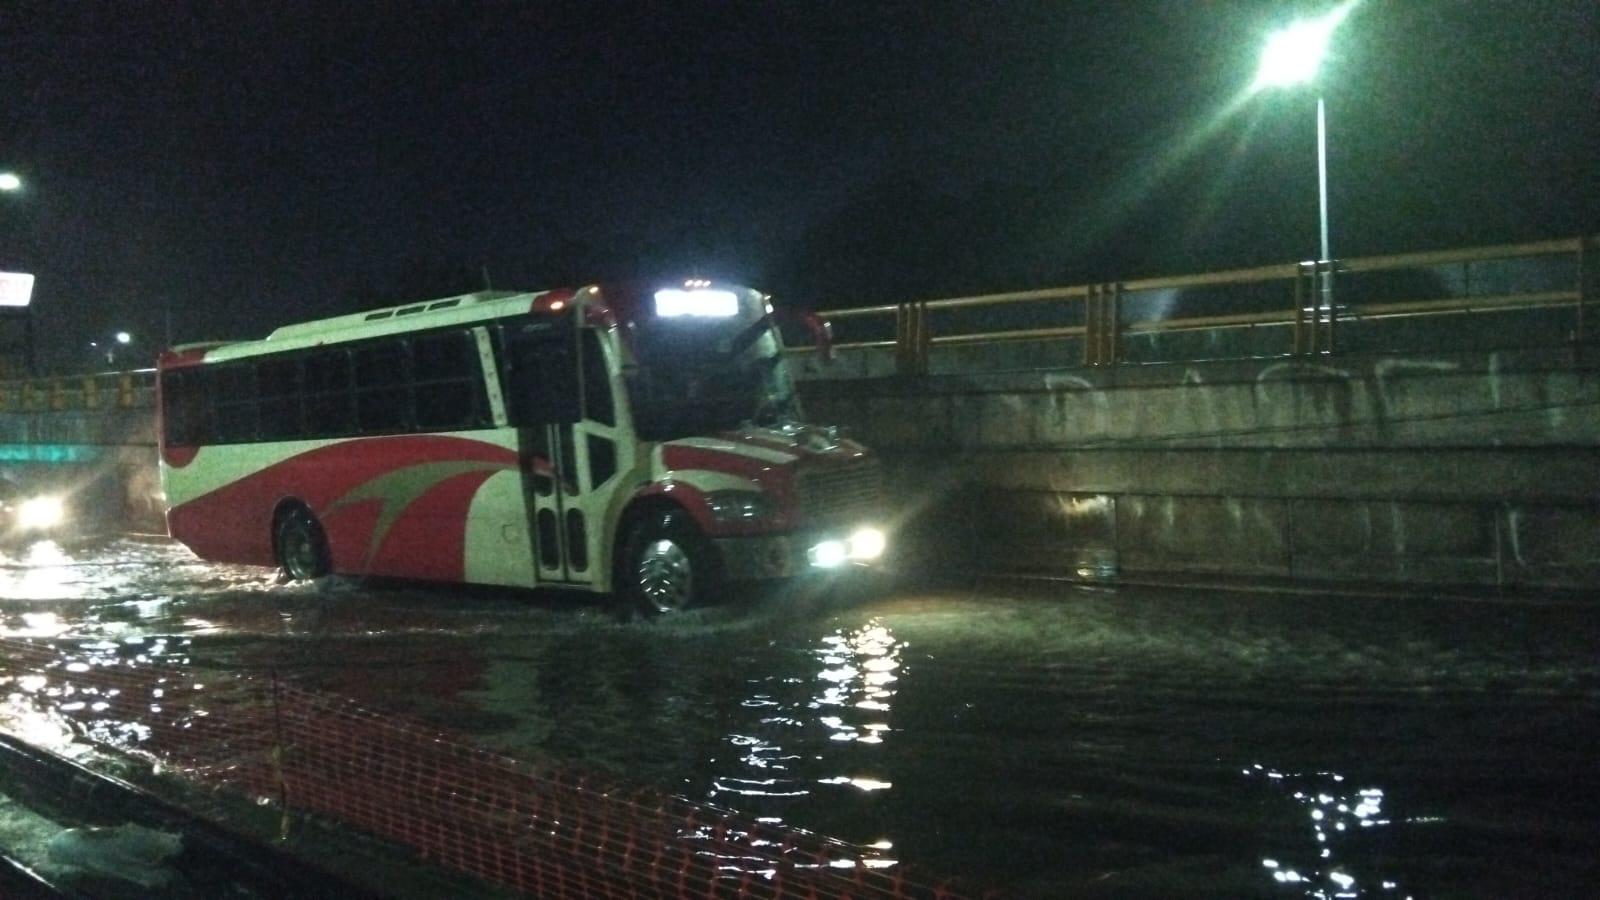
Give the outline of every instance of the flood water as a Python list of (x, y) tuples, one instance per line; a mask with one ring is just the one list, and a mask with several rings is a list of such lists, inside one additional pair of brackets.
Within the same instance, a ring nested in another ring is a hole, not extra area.
[(202, 565), (177, 546), (119, 541), (95, 546), (14, 548), (0, 557), (0, 638), (43, 637), (64, 645), (128, 647), (201, 670), (268, 672), (431, 723), (525, 760), (554, 760), (867, 845), (919, 867), (1034, 897), (1579, 897), (1592, 893), (1600, 849), (1600, 605), (1573, 601), (1408, 599), (1043, 585), (892, 590), (863, 597), (778, 595), (653, 623), (621, 622), (599, 604), (550, 595), (336, 581), (320, 586), (274, 586), (270, 571)]

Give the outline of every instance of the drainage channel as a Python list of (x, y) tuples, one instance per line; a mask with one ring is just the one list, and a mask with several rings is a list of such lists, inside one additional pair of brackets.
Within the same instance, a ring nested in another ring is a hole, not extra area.
[(0, 733), (0, 815), (6, 819), (0, 835), (0, 895), (31, 898), (92, 898), (102, 900), (156, 896), (179, 898), (376, 898), (380, 895), (341, 876), (199, 818), (143, 789)]

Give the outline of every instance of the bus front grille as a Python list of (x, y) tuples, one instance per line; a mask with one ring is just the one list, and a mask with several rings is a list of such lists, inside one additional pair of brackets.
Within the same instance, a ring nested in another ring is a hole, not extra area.
[(810, 466), (799, 471), (797, 482), (800, 509), (805, 523), (812, 525), (846, 525), (875, 520), (882, 514), (882, 478), (878, 463), (868, 460), (839, 465)]

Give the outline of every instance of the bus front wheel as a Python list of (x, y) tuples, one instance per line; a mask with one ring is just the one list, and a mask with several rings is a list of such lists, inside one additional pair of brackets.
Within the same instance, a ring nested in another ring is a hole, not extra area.
[(329, 573), (330, 569), (328, 550), (322, 528), (312, 513), (303, 507), (297, 507), (284, 513), (279, 519), (276, 536), (276, 545), (280, 564), (284, 575), (291, 580), (304, 581), (316, 579)]
[(649, 514), (631, 530), (624, 546), (619, 571), (619, 592), (630, 607), (648, 616), (668, 614), (708, 603), (719, 589), (720, 569), (715, 550), (682, 510), (669, 510)]

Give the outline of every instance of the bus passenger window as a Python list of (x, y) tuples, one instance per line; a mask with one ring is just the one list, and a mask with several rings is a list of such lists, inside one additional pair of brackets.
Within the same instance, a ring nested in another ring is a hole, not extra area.
[(214, 379), (215, 415), (214, 426), (214, 442), (223, 444), (252, 442), (257, 438), (257, 398), (255, 382), (255, 367), (248, 362), (217, 367), (210, 373)]
[(571, 332), (541, 328), (533, 324), (507, 324), (500, 332), (499, 355), (503, 391), (511, 424), (518, 427), (541, 424), (561, 424), (575, 422), (579, 419), (579, 403), (574, 345)]
[(259, 437), (264, 440), (278, 440), (295, 439), (301, 437), (299, 373), (299, 361), (290, 357), (263, 360), (256, 369), (260, 400), (259, 411)]
[(350, 361), (343, 349), (310, 354), (304, 359), (305, 423), (307, 435), (313, 437), (336, 437), (354, 432), (355, 419), (351, 383)]
[(587, 438), (590, 481), (590, 490), (598, 489), (615, 474), (617, 467), (617, 457), (615, 443), (609, 439), (591, 433)]
[(429, 335), (413, 339), (412, 345), (415, 380), (416, 425), (422, 430), (440, 430), (474, 428), (487, 424), (487, 400), (475, 341), (469, 332), (462, 331)]
[(352, 352), (355, 372), (357, 417), (360, 433), (388, 433), (408, 430), (410, 422), (410, 392), (407, 380), (407, 355), (405, 345), (397, 341), (360, 346)]
[(615, 425), (615, 416), (610, 382), (602, 349), (595, 331), (586, 329), (582, 335), (583, 386), (585, 399), (585, 411), (587, 418), (608, 425)]
[(202, 376), (203, 368), (167, 372), (162, 375), (161, 389), (166, 443), (172, 446), (198, 446), (204, 442), (203, 429), (210, 416), (210, 405), (206, 382)]

